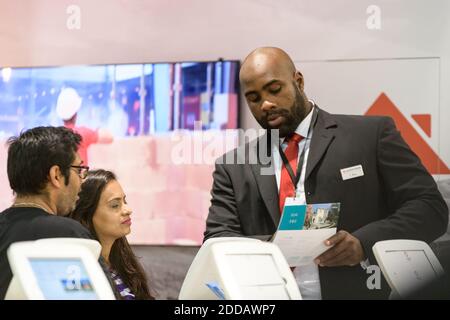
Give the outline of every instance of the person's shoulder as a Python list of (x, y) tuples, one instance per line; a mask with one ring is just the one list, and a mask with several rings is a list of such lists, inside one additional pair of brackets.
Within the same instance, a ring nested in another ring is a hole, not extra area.
[(332, 114), (336, 121), (342, 122), (355, 123), (364, 123), (368, 124), (372, 123), (377, 124), (387, 121), (391, 119), (392, 118), (388, 116), (370, 115), (361, 115), (341, 114)]
[(332, 114), (321, 110), (322, 116), (331, 119), (336, 122), (338, 126), (341, 125), (357, 127), (359, 126), (368, 128), (369, 127), (377, 127), (384, 123), (393, 123), (392, 118), (388, 116), (374, 115), (364, 115), (342, 114)]
[(82, 225), (78, 221), (65, 217), (50, 215), (46, 215), (32, 221), (33, 226), (37, 232), (43, 232), (51, 235), (56, 237), (57, 236), (61, 237), (65, 236), (70, 237), (91, 238), (90, 232)]
[(77, 126), (73, 129), (76, 131), (85, 133), (89, 133), (96, 132), (96, 130), (90, 128), (85, 126)]
[(49, 214), (42, 217), (42, 221), (40, 222), (50, 225), (65, 227), (66, 226), (70, 228), (76, 228), (79, 226), (83, 227), (82, 226), (79, 222), (73, 219), (67, 217), (52, 215)]
[(76, 231), (81, 230), (85, 230), (87, 229), (83, 226), (77, 221), (73, 219), (66, 217), (52, 215), (48, 215), (43, 217), (39, 223), (41, 223), (46, 226), (53, 227), (66, 230), (74, 230)]
[(13, 208), (9, 207), (0, 212), (0, 221), (3, 217), (3, 220), (12, 209)]
[(250, 135), (248, 136), (244, 136), (239, 138), (240, 141), (245, 141), (245, 143), (238, 142), (238, 146), (226, 152), (222, 155), (216, 159), (216, 165), (225, 165), (229, 164), (233, 165), (238, 164), (245, 164), (249, 162), (249, 155), (256, 155), (255, 150), (256, 152), (258, 144), (261, 144), (265, 135), (260, 136), (254, 135)]

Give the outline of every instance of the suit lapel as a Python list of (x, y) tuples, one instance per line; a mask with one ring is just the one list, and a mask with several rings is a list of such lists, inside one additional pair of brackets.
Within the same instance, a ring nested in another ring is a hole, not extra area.
[(318, 108), (318, 115), (316, 123), (314, 124), (314, 128), (307, 163), (306, 169), (305, 180), (306, 181), (321, 159), (326, 151), (328, 147), (334, 138), (334, 130), (329, 129), (337, 126), (336, 122), (332, 118), (329, 114), (322, 110)]
[[(254, 176), (260, 193), (264, 203), (275, 225), (278, 226), (281, 214), (279, 208), (279, 198), (274, 167), (269, 167), (273, 162), (272, 158), (270, 164), (265, 164), (260, 161), (260, 154), (267, 153), (267, 149), (271, 147), (267, 143), (267, 133), (257, 140), (255, 144), (251, 146), (249, 152), (253, 152), (258, 160), (258, 164), (250, 164)], [(317, 165), (334, 138), (333, 130), (328, 129), (338, 126), (329, 114), (324, 111), (319, 109), (317, 119), (315, 124), (311, 142), (306, 171), (305, 181)], [(262, 170), (267, 170), (263, 173), (271, 172), (273, 174), (262, 174)]]
[(280, 218), (278, 194), (276, 179), (274, 170), (272, 158), (269, 164), (261, 163), (260, 155), (265, 151), (267, 155), (267, 147), (271, 148), (267, 144), (267, 134), (258, 139), (257, 143), (254, 144), (250, 150), (250, 152), (255, 152), (257, 156), (258, 162), (257, 164), (250, 164), (254, 176), (260, 193), (264, 203), (275, 225), (278, 226)]

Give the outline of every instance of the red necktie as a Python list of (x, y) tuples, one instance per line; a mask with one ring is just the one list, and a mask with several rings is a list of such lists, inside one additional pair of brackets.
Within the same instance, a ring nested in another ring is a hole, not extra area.
[[(286, 166), (283, 161), (280, 181), (279, 200), (280, 214), (282, 214), (285, 201), (286, 197), (293, 197), (295, 193), (295, 187), (292, 181)], [(289, 137), (284, 140), (288, 142), (287, 147), (284, 152), (289, 163), (292, 169), (295, 177), (297, 173), (299, 142), (304, 138), (298, 134), (295, 133)]]

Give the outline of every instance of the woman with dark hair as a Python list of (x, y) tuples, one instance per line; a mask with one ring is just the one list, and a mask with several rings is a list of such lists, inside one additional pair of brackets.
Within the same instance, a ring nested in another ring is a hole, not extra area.
[(127, 204), (125, 195), (121, 186), (112, 171), (100, 170), (89, 171), (85, 180), (82, 184), (76, 207), (69, 216), (88, 228), (94, 237), (101, 243), (102, 249), (101, 254), (108, 267), (118, 295), (120, 299), (128, 300), (139, 299), (154, 299), (150, 293), (144, 271), (133, 252), (125, 236), (130, 233), (131, 220), (130, 216), (132, 212)]

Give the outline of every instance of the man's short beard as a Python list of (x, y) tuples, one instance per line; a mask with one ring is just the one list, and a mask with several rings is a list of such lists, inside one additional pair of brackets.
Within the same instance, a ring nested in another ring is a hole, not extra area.
[(279, 133), (280, 137), (285, 137), (293, 134), (301, 122), (306, 116), (307, 110), (307, 103), (296, 85), (294, 85), (295, 91), (295, 100), (291, 108), (290, 107), (291, 112), (287, 116), (286, 123), (279, 128)]
[[(269, 114), (259, 119), (256, 119), (261, 126), (262, 127), (267, 130), (279, 130), (279, 137), (285, 137), (290, 135), (295, 132), (295, 131), (301, 122), (307, 115), (307, 103), (306, 99), (302, 94), (300, 90), (294, 82), (293, 84), (295, 92), (295, 100), (290, 108), (280, 108), (276, 111)], [(281, 125), (278, 129), (272, 128), (269, 126), (267, 118), (270, 115), (276, 115), (274, 114), (281, 116), (285, 118), (285, 123)]]

